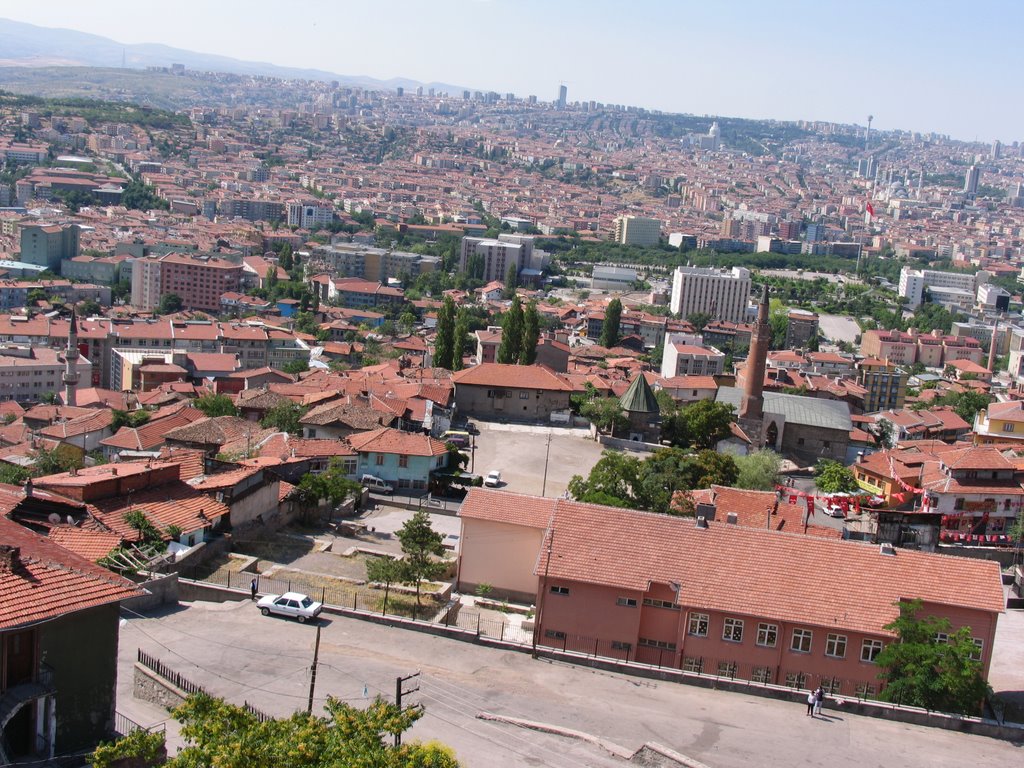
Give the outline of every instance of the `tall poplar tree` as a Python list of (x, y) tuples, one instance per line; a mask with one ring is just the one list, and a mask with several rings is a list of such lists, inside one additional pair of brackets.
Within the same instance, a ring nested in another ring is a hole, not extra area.
[(522, 346), (519, 357), (519, 364), (524, 365), (530, 365), (535, 363), (540, 332), (540, 320), (535, 301), (531, 301), (526, 308), (524, 316), (524, 326), (522, 338)]
[(502, 341), (497, 352), (497, 362), (505, 364), (517, 364), (522, 347), (524, 320), (522, 306), (517, 295), (513, 300), (510, 308), (503, 318), (503, 328)]
[(452, 370), (452, 360), (455, 347), (455, 319), (456, 309), (451, 296), (445, 296), (443, 304), (438, 313), (437, 332), (435, 337), (434, 358), (434, 366)]
[(600, 341), (601, 346), (608, 348), (614, 347), (619, 341), (620, 322), (622, 309), (622, 305), (619, 299), (617, 298), (611, 301), (606, 308)]
[(504, 290), (504, 298), (509, 299), (515, 296), (518, 285), (518, 266), (516, 262), (510, 263), (506, 272)]
[(454, 339), (451, 370), (456, 371), (461, 370), (463, 366), (463, 355), (468, 344), (469, 328), (469, 319), (468, 312), (464, 309), (459, 309), (454, 331)]

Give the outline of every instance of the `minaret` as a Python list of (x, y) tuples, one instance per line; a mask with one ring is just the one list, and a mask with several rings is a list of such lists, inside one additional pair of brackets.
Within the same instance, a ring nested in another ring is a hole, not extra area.
[(67, 346), (65, 354), (66, 366), (63, 377), (64, 391), (64, 405), (69, 406), (76, 406), (76, 392), (80, 377), (77, 369), (77, 365), (80, 355), (78, 347), (77, 328), (77, 322), (74, 308), (72, 308)]
[(987, 367), (990, 372), (994, 374), (995, 372), (993, 367), (995, 362), (998, 330), (998, 320), (994, 325), (993, 331), (990, 344), (989, 357), (988, 355)]
[(771, 337), (771, 331), (769, 323), (769, 307), (768, 288), (765, 284), (758, 310), (757, 322), (751, 338), (751, 343), (747, 359), (744, 390), (738, 415), (740, 419), (760, 420), (763, 416), (763, 385), (766, 366), (766, 360)]

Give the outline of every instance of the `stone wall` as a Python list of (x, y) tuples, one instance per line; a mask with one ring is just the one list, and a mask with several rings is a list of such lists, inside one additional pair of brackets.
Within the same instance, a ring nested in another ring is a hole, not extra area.
[(133, 697), (155, 704), (164, 709), (169, 710), (181, 705), (187, 699), (187, 694), (136, 661), (134, 665), (133, 678)]
[(148, 594), (121, 602), (122, 607), (130, 611), (146, 611), (167, 603), (177, 604), (179, 600), (178, 583), (178, 576), (175, 572), (167, 575), (159, 575), (151, 576), (148, 580), (140, 582), (139, 585), (146, 590)]

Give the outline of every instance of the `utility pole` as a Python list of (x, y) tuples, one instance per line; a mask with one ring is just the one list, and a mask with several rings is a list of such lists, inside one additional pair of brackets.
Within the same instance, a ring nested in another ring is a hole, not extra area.
[(321, 628), (318, 624), (316, 635), (313, 660), (311, 668), (311, 674), (309, 691), (307, 709), (307, 714), (312, 714), (318, 659), (318, 655), (320, 642)]
[(549, 431), (547, 438), (544, 468), (542, 486), (542, 498), (546, 493), (546, 483), (550, 450), (551, 438), (551, 432)]
[(533, 635), (532, 656), (536, 659), (538, 655), (537, 652), (538, 639), (541, 626), (545, 596), (548, 588), (547, 583), (552, 552), (553, 544), (554, 530), (552, 526), (549, 531), (548, 536), (548, 543), (543, 581), (541, 585)]
[[(413, 693), (419, 690), (419, 687), (404, 691), (403, 686), (405, 682), (411, 679), (416, 678), (421, 674), (418, 671), (405, 677), (400, 676), (396, 678), (396, 691), (395, 696), (397, 709), (401, 712), (402, 708), (402, 701), (403, 695)], [(398, 748), (401, 744), (401, 731), (395, 733), (394, 738), (394, 746)]]

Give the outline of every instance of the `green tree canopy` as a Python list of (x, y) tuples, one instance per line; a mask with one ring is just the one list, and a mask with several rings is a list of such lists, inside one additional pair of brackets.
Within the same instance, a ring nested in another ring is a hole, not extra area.
[(452, 361), (451, 370), (456, 371), (463, 369), (463, 357), (470, 343), (469, 331), (470, 327), (470, 313), (464, 308), (459, 308), (454, 330)]
[(157, 314), (172, 314), (181, 311), (183, 307), (183, 301), (179, 295), (172, 293), (164, 293), (160, 298), (158, 306), (156, 310)]
[(498, 363), (507, 364), (517, 364), (522, 348), (524, 324), (524, 315), (519, 297), (515, 295), (510, 308), (503, 318), (503, 327), (502, 340), (497, 353), (496, 359)]
[(207, 417), (231, 416), (238, 416), (238, 411), (232, 399), (228, 395), (220, 394), (208, 393), (194, 400), (193, 405), (204, 413)]
[(444, 553), (442, 534), (433, 530), (429, 517), (423, 509), (416, 511), (411, 518), (406, 521), (396, 534), (400, 542), (404, 556), (404, 580), (415, 584), (417, 605), (420, 604), (421, 581), (439, 578), (446, 568), (446, 564), (436, 559)]
[(663, 411), (662, 430), (663, 438), (676, 447), (695, 447), (701, 449), (713, 448), (719, 441), (728, 437), (731, 433), (731, 425), (734, 419), (733, 406), (711, 400), (699, 400), (682, 407), (671, 410), (666, 416)]
[(283, 401), (267, 411), (260, 423), (262, 427), (295, 435), (300, 434), (301, 430), (300, 420), (308, 409), (291, 401)]
[(686, 320), (691, 324), (698, 333), (704, 329), (713, 318), (708, 312), (694, 312), (687, 316)]
[(611, 348), (617, 345), (620, 339), (620, 328), (622, 308), (621, 301), (616, 297), (606, 306), (599, 345), (606, 348)]
[(535, 301), (530, 301), (525, 309), (522, 346), (519, 357), (519, 363), (523, 365), (531, 365), (535, 362), (537, 353), (537, 346), (540, 336), (540, 318)]
[(115, 433), (123, 426), (127, 426), (132, 428), (136, 428), (148, 422), (151, 416), (150, 412), (143, 410), (126, 411), (113, 408), (111, 428)]
[(817, 488), (821, 491), (827, 493), (846, 493), (856, 491), (859, 487), (852, 471), (837, 461), (822, 458), (815, 466), (815, 480)]
[(516, 295), (518, 284), (518, 277), (519, 273), (518, 266), (514, 261), (510, 263), (506, 272), (503, 293), (505, 299), (510, 299)]
[(435, 338), (434, 363), (436, 367), (453, 370), (452, 365), (455, 348), (455, 336), (456, 310), (454, 302), (450, 295), (446, 295), (441, 307), (438, 312), (437, 329)]
[(933, 616), (919, 616), (923, 601), (917, 599), (898, 603), (900, 616), (884, 628), (897, 633), (898, 641), (889, 643), (874, 659), (880, 670), (879, 676), (886, 684), (880, 695), (885, 700), (928, 709), (970, 715), (979, 715), (983, 699), (992, 693), (984, 677), (980, 651), (973, 641), (970, 627), (962, 627), (952, 632), (950, 620)]
[(751, 490), (769, 491), (774, 489), (777, 482), (782, 460), (780, 455), (769, 449), (762, 449), (753, 453), (734, 457), (738, 470), (736, 482), (736, 487)]
[(614, 435), (615, 432), (626, 428), (629, 422), (618, 397), (595, 397), (584, 402), (580, 408), (580, 414), (594, 423), (600, 431)]
[(173, 717), (182, 724), (181, 733), (186, 743), (174, 758), (162, 762), (162, 735), (129, 736), (113, 744), (101, 745), (89, 759), (93, 768), (115, 768), (125, 757), (141, 757), (146, 765), (173, 768), (252, 768), (267, 766), (278, 768), (338, 768), (342, 766), (364, 766), (368, 768), (459, 768), (452, 749), (438, 743), (409, 742), (394, 747), (394, 737), (408, 730), (424, 714), (421, 707), (399, 708), (379, 697), (362, 709), (329, 696), (325, 705), (326, 718), (298, 712), (290, 717), (261, 721), (251, 712), (205, 694), (194, 694), (172, 712)]

